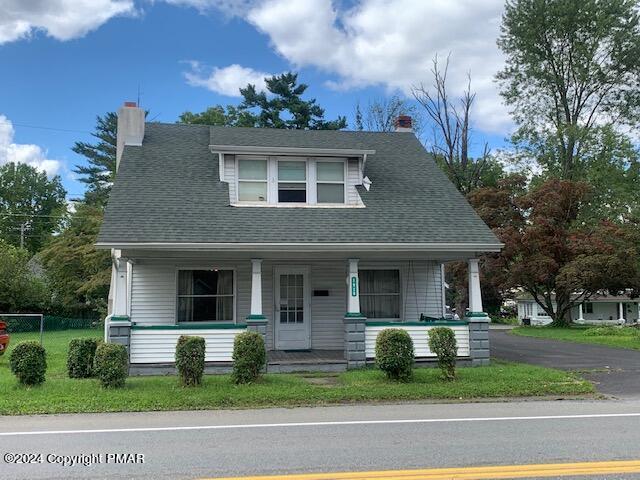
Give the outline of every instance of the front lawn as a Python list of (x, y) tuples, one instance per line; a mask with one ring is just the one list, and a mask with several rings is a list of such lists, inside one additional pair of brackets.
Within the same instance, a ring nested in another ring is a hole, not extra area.
[[(205, 377), (203, 386), (199, 388), (183, 388), (178, 386), (176, 377), (130, 377), (125, 388), (121, 390), (103, 390), (95, 379), (75, 380), (66, 378), (66, 349), (70, 339), (82, 336), (98, 336), (102, 333), (93, 329), (46, 333), (44, 345), (48, 353), (49, 367), (45, 384), (39, 387), (27, 388), (18, 385), (8, 366), (8, 353), (0, 358), (0, 414), (17, 414), (204, 409), (315, 405), (365, 401), (400, 401), (434, 399), (461, 399), (556, 395), (576, 395), (592, 393), (594, 389), (591, 384), (571, 373), (528, 365), (496, 362), (490, 367), (459, 368), (459, 377), (454, 383), (440, 380), (438, 370), (429, 368), (416, 369), (413, 381), (406, 383), (389, 382), (380, 372), (373, 368), (336, 374), (270, 374), (254, 385), (235, 386), (227, 375), (211, 375)], [(37, 334), (13, 334), (12, 346), (25, 339), (37, 338)]]
[(519, 327), (511, 330), (511, 334), (540, 338), (551, 339), (571, 342), (589, 344), (595, 344), (618, 348), (622, 348), (640, 350), (640, 330), (632, 327), (615, 327), (611, 326), (595, 327), (576, 326), (567, 328), (547, 327)]

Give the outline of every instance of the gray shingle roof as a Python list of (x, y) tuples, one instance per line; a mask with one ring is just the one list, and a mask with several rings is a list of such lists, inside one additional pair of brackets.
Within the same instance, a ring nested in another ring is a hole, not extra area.
[[(171, 243), (261, 243), (302, 242), (327, 243), (459, 243), (498, 244), (497, 239), (438, 167), (412, 133), (349, 132), (341, 131), (299, 131), (263, 129), (214, 127), (195, 125), (147, 123), (143, 147), (126, 147), (106, 211), (98, 243), (166, 242)], [(219, 181), (218, 158), (209, 151), (208, 144), (255, 146), (373, 149), (377, 152), (368, 156), (365, 174), (373, 181), (370, 192), (358, 187), (366, 208), (246, 208), (229, 206), (228, 184)]]

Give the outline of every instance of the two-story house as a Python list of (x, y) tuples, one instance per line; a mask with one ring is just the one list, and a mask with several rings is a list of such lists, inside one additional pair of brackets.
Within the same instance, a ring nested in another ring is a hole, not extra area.
[[(208, 371), (224, 370), (230, 366), (234, 335), (248, 328), (264, 334), (271, 372), (300, 369), (341, 369), (361, 366), (374, 359), (377, 332), (390, 326), (408, 329), (414, 341), (417, 360), (432, 359), (427, 343), (427, 330), (438, 324), (450, 325), (457, 334), (459, 359), (476, 365), (489, 363), (488, 318), (483, 312), (477, 258), (482, 253), (499, 251), (501, 244), (435, 163), (411, 130), (411, 118), (399, 117), (397, 132), (309, 131), (145, 123), (144, 111), (128, 102), (118, 112), (117, 174), (97, 245), (112, 252), (113, 270), (105, 339), (128, 345), (133, 372), (171, 371), (178, 337), (185, 334), (204, 336)], [(470, 313), (458, 322), (445, 318), (444, 263), (464, 260), (469, 264)]]

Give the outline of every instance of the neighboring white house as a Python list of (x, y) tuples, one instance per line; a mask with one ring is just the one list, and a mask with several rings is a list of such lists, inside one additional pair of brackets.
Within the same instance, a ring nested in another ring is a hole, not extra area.
[[(593, 296), (583, 303), (572, 308), (571, 317), (574, 323), (589, 325), (620, 325), (637, 323), (640, 316), (640, 301), (631, 299), (626, 296), (614, 296), (601, 294)], [(541, 306), (536, 303), (531, 297), (522, 296), (517, 299), (518, 319), (521, 323), (529, 323), (533, 325), (546, 325), (551, 323), (551, 319)]]
[[(178, 336), (185, 334), (204, 336), (208, 367), (228, 367), (235, 335), (249, 328), (263, 334), (269, 353), (269, 369), (281, 371), (288, 362), (321, 368), (358, 367), (373, 359), (377, 332), (391, 326), (407, 329), (414, 338), (417, 358), (433, 358), (427, 346), (427, 331), (438, 324), (452, 326), (458, 338), (460, 359), (483, 365), (489, 362), (488, 319), (482, 308), (477, 257), (483, 253), (500, 251), (501, 244), (435, 163), (412, 132), (410, 117), (400, 117), (397, 132), (308, 131), (144, 123), (144, 111), (129, 103), (118, 111), (117, 173), (97, 245), (112, 252), (113, 270), (105, 332), (106, 340), (127, 344), (134, 371), (171, 370)], [(443, 264), (460, 260), (469, 262), (470, 315), (455, 322), (445, 318)]]

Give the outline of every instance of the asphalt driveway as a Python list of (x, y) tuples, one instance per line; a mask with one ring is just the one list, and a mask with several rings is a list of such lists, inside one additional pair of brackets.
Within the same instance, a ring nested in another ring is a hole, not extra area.
[(596, 345), (580, 344), (561, 341), (511, 335), (508, 330), (497, 330), (491, 329), (490, 334), (491, 355), (496, 358), (573, 371), (580, 371), (581, 375), (595, 383), (596, 387), (600, 392), (617, 397), (631, 397), (640, 398), (640, 351), (612, 348)]

